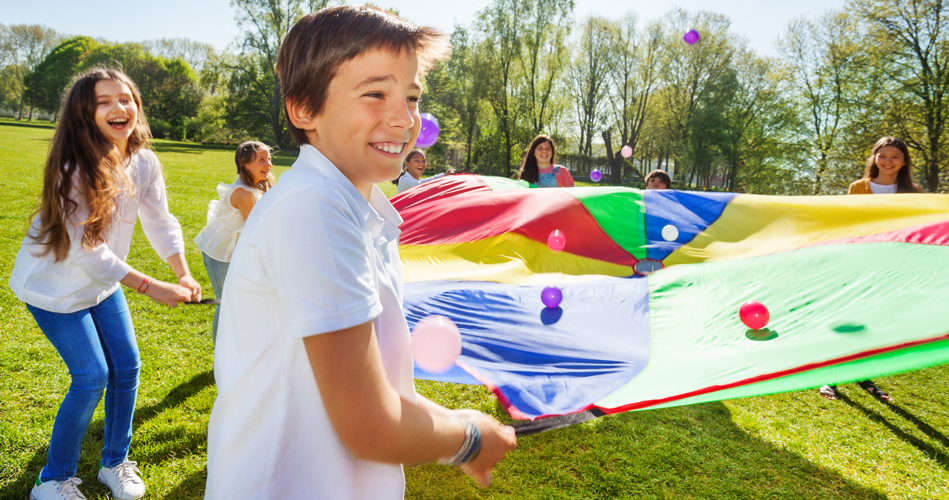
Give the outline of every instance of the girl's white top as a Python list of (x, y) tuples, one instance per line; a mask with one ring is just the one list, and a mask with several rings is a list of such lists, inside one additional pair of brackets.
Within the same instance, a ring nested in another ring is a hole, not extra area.
[(898, 185), (896, 183), (889, 185), (884, 185), (875, 183), (871, 179), (869, 186), (873, 194), (892, 194), (897, 192)]
[(438, 179), (444, 176), (444, 173), (437, 174), (422, 180), (416, 179), (406, 172), (399, 180), (397, 193), (401, 193), (410, 188), (420, 184)]
[(248, 186), (238, 178), (233, 184), (220, 183), (217, 187), (218, 200), (212, 200), (209, 204), (207, 218), (207, 223), (203, 230), (195, 237), (194, 241), (202, 252), (214, 259), (221, 262), (230, 262), (237, 241), (245, 221), (240, 211), (231, 204), (230, 199), (235, 190), (242, 189), (249, 191), (257, 201), (262, 194), (258, 188)]
[(132, 269), (125, 261), (128, 255), (137, 217), (141, 219), (142, 229), (162, 261), (185, 250), (179, 221), (169, 212), (164, 180), (160, 163), (152, 150), (140, 150), (132, 156), (127, 171), (135, 187), (134, 197), (124, 192), (117, 197), (115, 219), (105, 240), (88, 250), (82, 246), (83, 223), (89, 216), (88, 206), (76, 187), (76, 178), (70, 198), (79, 204), (66, 223), (71, 246), (66, 257), (56, 263), (53, 252), (40, 256), (44, 248), (30, 236), (38, 234), (38, 217), (33, 223), (18, 253), (9, 283), (12, 290), (20, 300), (38, 308), (57, 313), (71, 313), (97, 305), (117, 290), (121, 279)]

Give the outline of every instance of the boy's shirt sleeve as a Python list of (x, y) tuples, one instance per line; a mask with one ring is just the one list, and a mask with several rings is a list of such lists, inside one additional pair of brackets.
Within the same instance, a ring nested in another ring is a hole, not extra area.
[(372, 247), (363, 229), (366, 224), (341, 195), (330, 191), (315, 194), (311, 191), (300, 191), (280, 203), (279, 213), (267, 219), (280, 226), (275, 233), (276, 237), (268, 247), (274, 250), (274, 256), (262, 255), (262, 259), (271, 261), (275, 273), (276, 291), (280, 296), (290, 336), (303, 337), (335, 331), (359, 325), (374, 319), (382, 312), (371, 251)]

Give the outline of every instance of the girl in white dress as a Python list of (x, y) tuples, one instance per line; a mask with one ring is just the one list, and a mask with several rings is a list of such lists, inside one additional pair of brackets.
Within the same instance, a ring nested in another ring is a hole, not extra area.
[[(206, 227), (196, 236), (195, 241), (202, 253), (204, 263), (217, 299), (221, 298), (225, 279), (233, 251), (245, 222), (256, 202), (277, 181), (271, 173), (272, 167), (270, 147), (258, 141), (249, 141), (241, 144), (235, 154), (238, 177), (232, 184), (220, 183), (217, 187), (218, 199), (210, 201)], [(212, 339), (216, 340), (220, 309), (219, 304), (216, 308), (212, 325)]]

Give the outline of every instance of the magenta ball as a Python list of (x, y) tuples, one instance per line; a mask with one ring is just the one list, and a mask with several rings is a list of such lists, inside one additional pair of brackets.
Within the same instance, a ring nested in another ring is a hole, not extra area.
[(700, 39), (700, 35), (698, 31), (694, 30), (689, 30), (684, 34), (683, 39), (687, 44), (692, 45), (696, 44)]
[(420, 113), (421, 123), (421, 129), (418, 138), (416, 142), (416, 146), (423, 149), (428, 148), (435, 144), (437, 142), (440, 132), (440, 128), (438, 120), (431, 113)]
[(599, 182), (602, 178), (602, 174), (598, 169), (594, 169), (590, 174), (590, 179), (594, 182)]
[(542, 294), (542, 301), (547, 308), (557, 308), (562, 300), (562, 292), (557, 286), (548, 286), (543, 289)]
[(633, 151), (631, 147), (632, 146), (626, 145), (621, 148), (621, 156), (624, 158), (628, 158), (632, 155)]
[(547, 242), (549, 249), (554, 252), (558, 252), (562, 251), (565, 247), (566, 238), (563, 232), (559, 230), (555, 230), (550, 233)]
[(431, 373), (444, 373), (453, 367), (456, 359), (461, 353), (462, 345), (459, 331), (457, 327), (449, 318), (439, 315), (431, 315), (419, 321), (413, 331), (411, 341), (411, 352), (416, 363), (424, 370)]
[(748, 301), (740, 306), (739, 315), (740, 320), (749, 328), (756, 330), (764, 328), (769, 321), (770, 316), (768, 309), (762, 304), (756, 301)]

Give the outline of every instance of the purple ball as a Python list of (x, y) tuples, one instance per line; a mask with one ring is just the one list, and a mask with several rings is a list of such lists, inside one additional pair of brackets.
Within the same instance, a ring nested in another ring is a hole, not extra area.
[(542, 292), (542, 301), (547, 308), (557, 308), (562, 300), (562, 292), (557, 286), (546, 286)]
[(700, 39), (700, 35), (698, 31), (694, 30), (689, 30), (684, 34), (683, 39), (687, 44), (692, 45), (696, 44)]
[(431, 113), (420, 113), (421, 123), (421, 129), (418, 138), (416, 142), (416, 146), (423, 149), (428, 148), (435, 144), (437, 142), (440, 132), (440, 127), (437, 119)]
[(590, 174), (590, 179), (594, 182), (599, 182), (602, 178), (602, 174), (598, 169), (594, 169)]

